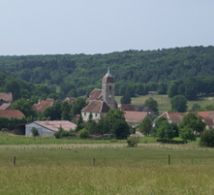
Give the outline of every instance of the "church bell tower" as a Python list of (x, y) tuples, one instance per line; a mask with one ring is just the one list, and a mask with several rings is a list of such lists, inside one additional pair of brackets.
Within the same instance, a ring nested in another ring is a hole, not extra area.
[(116, 108), (117, 106), (116, 107), (116, 102), (114, 98), (114, 92), (115, 86), (113, 77), (110, 72), (110, 70), (109, 68), (107, 72), (104, 76), (102, 80), (102, 93), (103, 101), (111, 108)]

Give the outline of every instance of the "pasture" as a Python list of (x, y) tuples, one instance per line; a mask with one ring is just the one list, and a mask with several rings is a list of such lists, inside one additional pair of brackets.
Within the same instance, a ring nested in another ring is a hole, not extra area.
[[(201, 148), (194, 144), (180, 145), (167, 145), (154, 143), (144, 144), (141, 143), (138, 148), (127, 148), (125, 143), (106, 144), (102, 143), (86, 144), (75, 144), (63, 144), (5, 145), (0, 145), (0, 194), (48, 194), (52, 195), (65, 194), (87, 195), (94, 194), (119, 194), (123, 195), (130, 194), (208, 194), (214, 194), (214, 182), (213, 178), (214, 172), (214, 150), (207, 148)], [(14, 156), (17, 158), (14, 163)]]
[[(169, 111), (171, 110), (171, 106), (170, 99), (167, 95), (144, 95), (146, 96), (142, 96), (134, 97), (132, 99), (132, 104), (137, 105), (143, 105), (146, 99), (148, 99), (150, 97), (154, 98), (158, 103), (159, 109), (160, 112)], [(192, 105), (195, 103), (199, 104), (202, 107), (200, 108), (205, 108), (207, 106), (211, 104), (214, 104), (214, 97), (204, 97), (194, 101), (188, 101), (188, 109), (191, 109)], [(117, 102), (120, 102), (120, 96), (117, 96), (116, 98)]]

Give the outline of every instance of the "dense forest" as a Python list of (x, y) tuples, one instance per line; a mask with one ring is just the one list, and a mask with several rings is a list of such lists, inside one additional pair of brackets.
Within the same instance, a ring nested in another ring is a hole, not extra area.
[(91, 89), (101, 86), (101, 79), (109, 66), (115, 78), (117, 95), (123, 95), (127, 92), (133, 96), (146, 94), (149, 91), (157, 91), (162, 94), (168, 93), (170, 97), (179, 94), (185, 95), (189, 99), (195, 99), (198, 95), (212, 93), (214, 92), (214, 46), (204, 47), (199, 47), (190, 47), (144, 51), (131, 50), (122, 52), (117, 52), (106, 54), (101, 54), (89, 55), (81, 54), (71, 55), (67, 54), (63, 55), (45, 55), (23, 56), (0, 56), (0, 91), (13, 91), (15, 99), (24, 98), (42, 98), (51, 97), (60, 99), (69, 96), (79, 96), (86, 95)]

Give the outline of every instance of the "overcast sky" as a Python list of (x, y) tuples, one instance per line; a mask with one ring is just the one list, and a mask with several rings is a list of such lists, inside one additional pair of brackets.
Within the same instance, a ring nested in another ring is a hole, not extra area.
[(86, 53), (90, 54), (97, 53), (105, 53), (133, 49), (138, 49), (142, 50), (185, 46), (210, 45), (214, 45), (214, 0), (0, 0), (0, 55), (41, 54), (72, 53)]

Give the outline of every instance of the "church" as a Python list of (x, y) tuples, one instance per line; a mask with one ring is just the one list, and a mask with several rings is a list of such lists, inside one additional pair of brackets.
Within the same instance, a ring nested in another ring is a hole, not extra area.
[(115, 100), (114, 90), (115, 88), (114, 79), (110, 72), (109, 68), (107, 72), (102, 79), (102, 89), (95, 89), (90, 92), (88, 99), (88, 104), (82, 109), (81, 113), (83, 120), (84, 121), (88, 121), (90, 117), (90, 115), (92, 116), (92, 120), (97, 121), (111, 109), (117, 108), (117, 104)]

